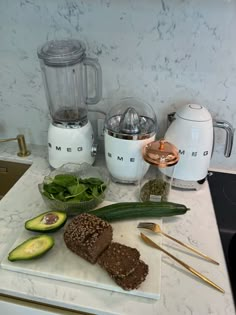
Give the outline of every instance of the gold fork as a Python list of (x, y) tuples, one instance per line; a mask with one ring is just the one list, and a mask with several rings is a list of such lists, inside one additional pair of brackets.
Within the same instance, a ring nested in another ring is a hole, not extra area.
[(140, 222), (137, 227), (139, 228), (143, 228), (148, 229), (156, 233), (161, 234), (176, 242), (180, 245), (181, 245), (199, 255), (210, 262), (214, 263), (214, 264), (218, 265), (220, 264), (208, 256), (202, 253), (196, 249), (191, 246), (180, 241), (167, 234), (163, 232), (158, 224), (150, 222)]

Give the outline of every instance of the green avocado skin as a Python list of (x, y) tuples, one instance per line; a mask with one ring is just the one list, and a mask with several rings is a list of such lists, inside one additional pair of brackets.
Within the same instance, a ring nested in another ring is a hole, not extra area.
[(43, 255), (49, 251), (54, 245), (54, 238), (50, 236), (43, 234), (44, 235), (40, 235), (32, 237), (28, 239), (22, 243), (10, 252), (8, 256), (8, 260), (13, 262), (16, 261), (25, 260), (29, 260), (41, 257)]
[[(62, 228), (65, 224), (67, 220), (67, 213), (62, 211), (48, 211), (43, 213), (25, 222), (25, 229), (36, 232), (45, 232), (49, 233), (51, 232), (55, 232)], [(45, 224), (42, 219), (48, 215), (54, 215), (59, 219), (54, 223), (50, 224), (50, 223)]]

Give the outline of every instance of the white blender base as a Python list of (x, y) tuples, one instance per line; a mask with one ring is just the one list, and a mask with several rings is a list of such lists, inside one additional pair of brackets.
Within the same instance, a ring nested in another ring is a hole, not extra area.
[(94, 138), (92, 126), (89, 121), (85, 126), (77, 128), (64, 128), (55, 126), (51, 123), (49, 126), (48, 135), (48, 153), (49, 163), (53, 168), (57, 168), (67, 163), (76, 163), (80, 164), (85, 162), (91, 165), (94, 163), (95, 159), (93, 152), (93, 144)]

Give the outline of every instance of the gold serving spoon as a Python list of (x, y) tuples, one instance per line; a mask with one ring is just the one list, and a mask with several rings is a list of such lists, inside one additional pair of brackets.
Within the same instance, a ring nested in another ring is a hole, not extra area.
[(144, 241), (147, 244), (155, 248), (160, 250), (173, 259), (189, 271), (205, 282), (207, 283), (219, 291), (223, 293), (225, 293), (225, 291), (224, 290), (209, 279), (193, 268), (188, 265), (184, 262), (179, 259), (165, 250), (157, 244), (154, 242), (144, 234), (142, 233), (140, 233), (141, 237)]
[(137, 227), (139, 228), (143, 228), (148, 229), (156, 233), (161, 234), (176, 242), (180, 245), (181, 245), (199, 255), (210, 262), (211, 262), (214, 264), (219, 265), (219, 263), (208, 256), (202, 253), (196, 249), (191, 246), (180, 241), (167, 234), (162, 231), (160, 226), (158, 224), (150, 222), (140, 222)]

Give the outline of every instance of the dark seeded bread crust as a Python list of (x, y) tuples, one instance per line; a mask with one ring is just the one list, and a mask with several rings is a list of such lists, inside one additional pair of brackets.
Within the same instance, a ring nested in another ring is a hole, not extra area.
[(131, 273), (136, 267), (138, 265), (140, 254), (136, 248), (132, 248), (128, 246), (115, 242), (114, 242), (110, 244), (110, 245), (101, 255), (98, 259), (98, 261), (99, 265), (103, 268), (111, 275), (117, 277), (125, 277)]
[(149, 269), (147, 263), (146, 265), (143, 261), (139, 260), (138, 264), (134, 270), (133, 272), (132, 272), (127, 276), (123, 278), (119, 277), (115, 277), (111, 275), (110, 275), (118, 285), (127, 291), (131, 290), (138, 289), (142, 282), (145, 281), (146, 278), (148, 274)]
[(64, 234), (64, 240), (67, 247), (72, 251), (78, 255), (82, 257), (88, 261), (93, 264), (96, 263), (97, 259), (102, 252), (109, 246), (112, 240), (112, 229), (111, 225), (107, 222), (93, 215), (85, 213), (83, 213), (72, 219), (72, 220), (66, 227)]

